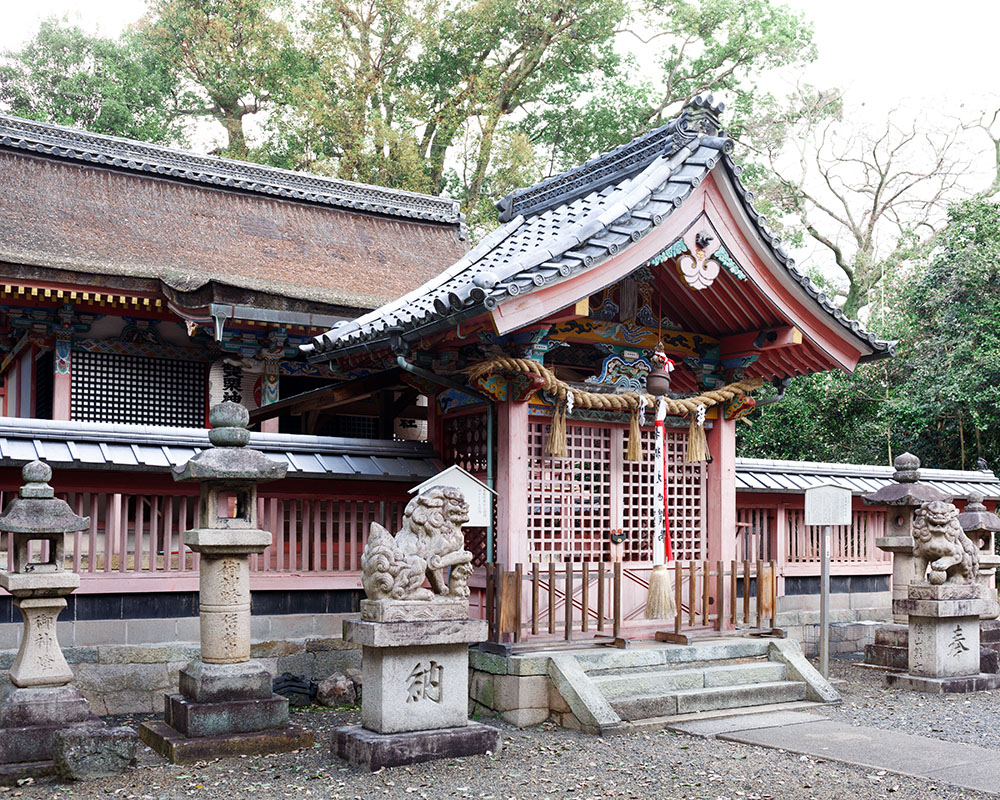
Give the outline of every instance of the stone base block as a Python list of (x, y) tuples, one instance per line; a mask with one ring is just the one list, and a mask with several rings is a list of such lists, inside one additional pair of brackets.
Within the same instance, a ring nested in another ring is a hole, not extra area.
[(139, 737), (143, 742), (172, 763), (187, 763), (221, 757), (287, 752), (313, 746), (314, 737), (312, 732), (300, 727), (290, 726), (276, 730), (266, 730), (220, 736), (187, 737), (164, 722), (154, 721), (143, 723), (139, 729)]
[(361, 617), (362, 621), (383, 622), (406, 622), (436, 620), (467, 620), (469, 616), (469, 599), (465, 598), (442, 597), (438, 596), (432, 601), (400, 600), (362, 600), (360, 604)]
[(289, 724), (288, 698), (272, 694), (269, 698), (211, 703), (195, 703), (178, 694), (165, 695), (165, 723), (189, 738), (229, 735), (284, 728)]
[(85, 721), (91, 718), (87, 700), (74, 686), (61, 686), (44, 688), (21, 688), (11, 691), (0, 704), (0, 728), (7, 728), (71, 724)]
[(363, 669), (362, 722), (367, 730), (383, 734), (460, 727), (467, 722), (469, 690), (468, 647), (465, 642), (457, 644), (397, 647), (363, 647)]
[[(962, 677), (977, 674), (980, 670), (979, 613), (960, 616), (924, 615), (910, 617), (908, 648), (908, 669), (910, 675), (935, 678)], [(915, 602), (938, 604), (968, 601), (950, 601), (920, 600)]]
[(129, 727), (101, 728), (86, 728), (64, 731), (57, 735), (54, 741), (53, 758), (58, 776), (64, 780), (86, 780), (113, 776), (123, 773), (136, 765), (136, 755), (139, 741), (135, 730)]
[(501, 746), (501, 735), (498, 729), (478, 723), (471, 723), (462, 727), (423, 731), (389, 734), (379, 734), (356, 725), (335, 729), (332, 736), (331, 754), (357, 766), (373, 771), (386, 767), (400, 766), (440, 759), (464, 757), (498, 752)]
[(101, 721), (95, 716), (85, 721), (76, 723), (38, 726), (10, 727), (0, 728), (0, 764), (17, 764), (29, 762), (52, 761), (54, 741), (57, 735), (71, 728), (89, 728), (101, 725)]
[(906, 646), (894, 646), (878, 644), (866, 645), (864, 652), (864, 665), (875, 666), (891, 670), (904, 671), (908, 668), (908, 650)]
[(244, 700), (268, 699), (272, 697), (272, 676), (270, 671), (259, 662), (254, 660), (232, 664), (208, 664), (201, 661), (194, 661), (181, 670), (179, 676), (179, 687), (181, 695), (196, 703), (209, 703)]
[(953, 693), (965, 693), (990, 690), (1000, 688), (1000, 675), (994, 674), (980, 674), (976, 675), (938, 678), (911, 675), (906, 673), (888, 673), (885, 677), (885, 686), (892, 688), (900, 688), (934, 694)]
[(0, 763), (0, 786), (14, 786), (26, 778), (41, 778), (55, 775), (55, 766), (52, 760), (5, 764)]

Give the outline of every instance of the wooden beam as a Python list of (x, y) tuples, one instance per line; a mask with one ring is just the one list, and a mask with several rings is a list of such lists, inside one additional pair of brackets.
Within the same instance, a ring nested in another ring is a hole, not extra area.
[(802, 332), (794, 326), (780, 326), (725, 337), (720, 340), (721, 354), (722, 358), (726, 358), (789, 347), (801, 344), (802, 340)]
[(379, 391), (402, 387), (401, 370), (396, 368), (383, 372), (367, 376), (333, 386), (325, 387), (300, 394), (254, 410), (250, 412), (251, 425), (284, 413), (300, 414), (305, 412), (325, 410), (357, 401), (369, 397)]
[(548, 334), (549, 339), (573, 342), (597, 343), (637, 349), (653, 349), (662, 338), (667, 353), (696, 356), (701, 354), (708, 348), (718, 343), (718, 339), (710, 335), (690, 332), (671, 330), (658, 331), (652, 328), (626, 323), (610, 322), (588, 318), (576, 318), (553, 325)]

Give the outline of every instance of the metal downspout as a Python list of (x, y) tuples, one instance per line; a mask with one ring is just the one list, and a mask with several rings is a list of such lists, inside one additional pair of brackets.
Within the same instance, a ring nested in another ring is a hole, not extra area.
[[(457, 381), (437, 375), (430, 371), (410, 363), (402, 355), (397, 355), (396, 364), (403, 370), (421, 378), (445, 387), (450, 388), (468, 395), (478, 397), (485, 401), (487, 413), (487, 473), (486, 484), (492, 491), (495, 485), (493, 432), (494, 426), (494, 403), (491, 398)], [(493, 563), (493, 519), (491, 514), (486, 531), (486, 555), (487, 563)]]

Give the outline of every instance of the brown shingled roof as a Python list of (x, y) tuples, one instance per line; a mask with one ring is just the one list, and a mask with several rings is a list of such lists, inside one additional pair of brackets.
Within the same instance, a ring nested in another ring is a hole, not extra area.
[(0, 261), (83, 273), (155, 278), (180, 291), (192, 291), (211, 281), (271, 294), (358, 308), (376, 308), (425, 282), (465, 252), (460, 219), (445, 222), (414, 219), (404, 212), (380, 214), (340, 207), (329, 200), (286, 199), (257, 188), (218, 188), (193, 179), (160, 176), (138, 171), (131, 165), (85, 164), (56, 150), (40, 157), (0, 141), (0, 171), (5, 189), (0, 194)]

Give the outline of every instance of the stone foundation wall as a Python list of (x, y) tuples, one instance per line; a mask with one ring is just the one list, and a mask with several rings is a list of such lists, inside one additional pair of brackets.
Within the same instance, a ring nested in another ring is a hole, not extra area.
[[(95, 621), (89, 626), (77, 623), (59, 628), (59, 637), (65, 657), (75, 676), (76, 685), (90, 703), (92, 712), (99, 715), (111, 714), (163, 712), (163, 693), (178, 691), (178, 671), (200, 655), (196, 626), (190, 642), (157, 638), (166, 631), (175, 636), (179, 624), (188, 627), (190, 620), (178, 619)], [(347, 615), (284, 615), (276, 618), (254, 617), (252, 621), (256, 635), (251, 648), (251, 657), (259, 660), (275, 675), (288, 672), (319, 682), (333, 673), (361, 667), (361, 650), (341, 637), (342, 621)], [(16, 654), (20, 624), (0, 627), (17, 629), (14, 637), (0, 640), (13, 649), (0, 649), (0, 699), (12, 689), (7, 673)], [(156, 642), (142, 641), (133, 643), (107, 642), (108, 638), (128, 631), (119, 631), (120, 626), (133, 623), (133, 637), (141, 640), (156, 636)]]
[[(865, 645), (874, 643), (874, 632), (876, 628), (892, 621), (891, 608), (891, 595), (887, 592), (870, 592), (872, 593), (830, 594), (830, 651), (832, 655), (864, 652)], [(799, 642), (805, 655), (812, 658), (818, 655), (819, 630), (820, 615), (818, 594), (784, 596), (779, 599), (779, 612), (777, 616), (777, 626), (785, 631), (788, 637)]]

